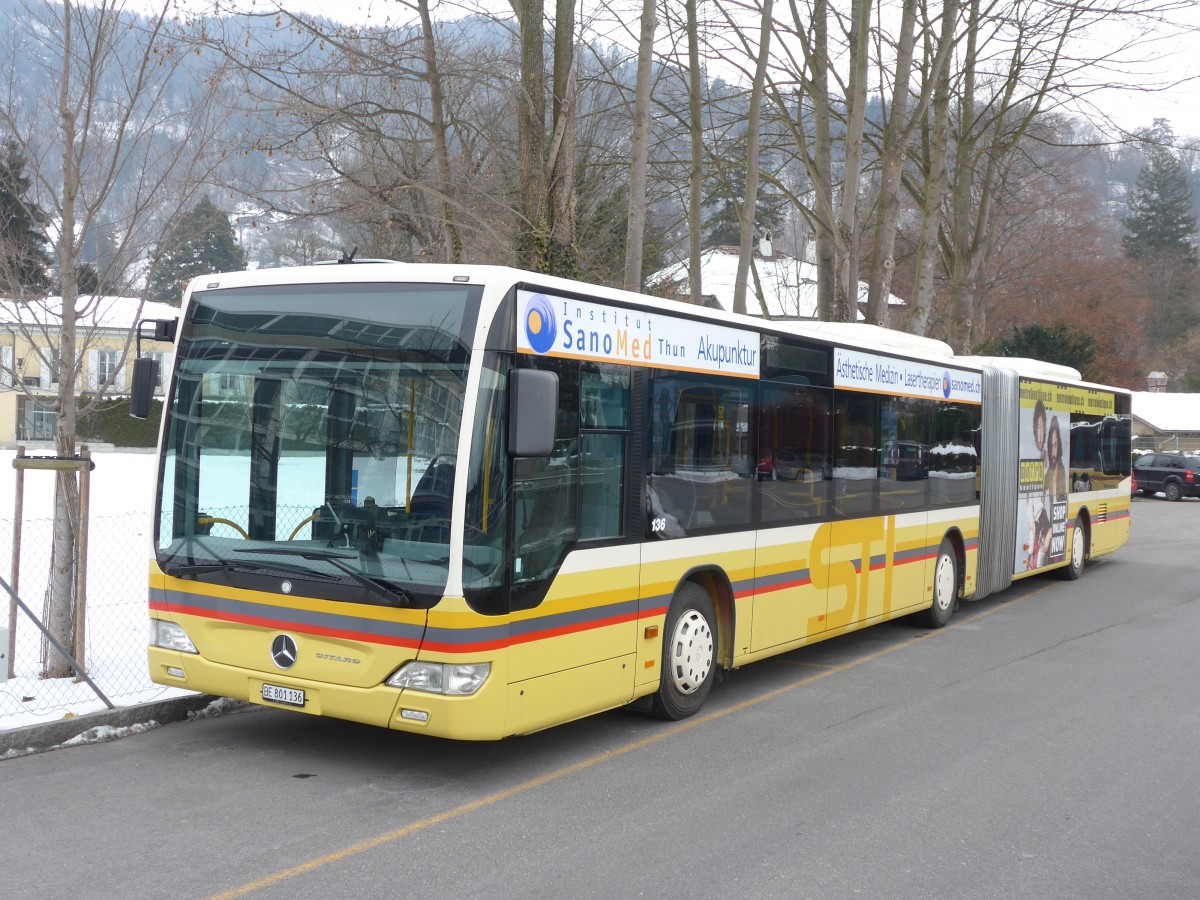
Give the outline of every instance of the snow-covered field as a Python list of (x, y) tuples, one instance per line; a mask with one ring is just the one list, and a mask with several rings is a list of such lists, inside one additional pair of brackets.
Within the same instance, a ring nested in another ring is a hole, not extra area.
[[(116, 705), (125, 706), (182, 693), (150, 683), (146, 670), (146, 577), (150, 557), (154, 456), (148, 452), (98, 450), (92, 454), (96, 469), (91, 473), (88, 570), (87, 671)], [(18, 610), (16, 678), (0, 682), (0, 730), (104, 709), (105, 705), (86, 684), (69, 679), (39, 680), (41, 636), (34, 624)], [(45, 597), (53, 498), (53, 472), (25, 471), (24, 480), (19, 596), (35, 613), (41, 616)], [(0, 547), (11, 548), (17, 471), (11, 466), (16, 451), (0, 449)], [(8, 627), (9, 596), (1, 591), (3, 612), (0, 627)], [(11, 583), (10, 552), (0, 562), (5, 582)], [(28, 448), (26, 456), (51, 456), (53, 450)]]

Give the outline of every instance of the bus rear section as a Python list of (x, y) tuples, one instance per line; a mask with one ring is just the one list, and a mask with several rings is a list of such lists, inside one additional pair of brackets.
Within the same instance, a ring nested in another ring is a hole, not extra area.
[(984, 415), (982, 437), (980, 598), (1007, 587), (1013, 580), (1052, 570), (1067, 578), (1079, 578), (1087, 561), (1110, 553), (1127, 543), (1130, 525), (1131, 427), (1131, 395), (1126, 391), (1084, 383), (1076, 370), (1034, 360), (991, 358), (973, 360), (984, 367)]

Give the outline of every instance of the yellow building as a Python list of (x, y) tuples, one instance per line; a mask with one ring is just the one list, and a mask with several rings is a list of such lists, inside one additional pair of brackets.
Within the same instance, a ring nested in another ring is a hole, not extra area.
[[(0, 446), (53, 440), (55, 415), (51, 407), (64, 371), (70, 371), (77, 395), (93, 393), (107, 383), (108, 396), (121, 396), (129, 391), (126, 386), (137, 344), (131, 336), (138, 320), (177, 318), (179, 309), (166, 304), (140, 301), (135, 298), (82, 296), (77, 300), (76, 345), (74, 360), (60, 361), (62, 301), (57, 297), (20, 301), (0, 297)], [(144, 341), (143, 349), (166, 364), (159, 371), (169, 371), (170, 353), (167, 345)]]

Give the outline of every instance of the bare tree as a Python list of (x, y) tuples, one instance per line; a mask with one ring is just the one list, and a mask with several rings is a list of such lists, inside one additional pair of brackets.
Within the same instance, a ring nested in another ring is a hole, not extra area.
[(690, 156), (688, 178), (689, 190), (687, 207), (689, 270), (689, 300), (698, 306), (702, 300), (702, 217), (704, 170), (703, 164), (704, 154), (703, 121), (701, 117), (703, 84), (700, 63), (700, 39), (697, 8), (698, 0), (685, 0), (687, 23), (686, 31), (688, 54), (688, 96), (689, 106), (688, 125)]
[(650, 97), (654, 38), (657, 27), (656, 0), (643, 0), (638, 46), (638, 55), (634, 107), (627, 222), (625, 267), (623, 284), (626, 290), (641, 290), (642, 284), (643, 248), (647, 208), (647, 184), (651, 118)]
[[(47, 314), (26, 325), (27, 337), (58, 390), (54, 398), (29, 397), (55, 415), (55, 454), (75, 458), (78, 420), (97, 405), (118, 379), (118, 368), (105, 373), (86, 402), (76, 392), (95, 333), (92, 323), (103, 298), (81, 289), (82, 247), (89, 234), (104, 225), (111, 250), (96, 273), (98, 283), (114, 291), (133, 290), (137, 263), (175, 213), (194, 202), (197, 190), (211, 177), (215, 160), (204, 151), (210, 147), (217, 81), (186, 69), (187, 58), (171, 28), (170, 2), (147, 18), (135, 17), (113, 0), (82, 6), (66, 0), (62, 4), (30, 3), (19, 28), (10, 35), (2, 86), (7, 101), (0, 105), (0, 127), (18, 142), (30, 161), (38, 202), (57, 224), (54, 251), (62, 303), (38, 301)], [(74, 576), (79, 503), (77, 477), (72, 471), (57, 474), (54, 529), (47, 624), (67, 647), (74, 641)], [(71, 674), (64, 659), (48, 659), (43, 673), (50, 678)]]
[(911, 80), (917, 36), (918, 11), (927, 9), (921, 0), (903, 0), (900, 25), (895, 48), (895, 71), (886, 119), (882, 124), (882, 147), (871, 268), (868, 284), (867, 322), (884, 324), (895, 266), (894, 250), (900, 213), (900, 195), (903, 167), (910, 146), (949, 59), (954, 42), (959, 0), (943, 0), (940, 31), (935, 38), (933, 22), (925, 18), (921, 31), (927, 63), (920, 68), (921, 79), (914, 89)]
[(442, 199), (443, 212), (442, 217), (446, 241), (446, 255), (449, 262), (459, 262), (462, 258), (462, 239), (459, 227), (447, 210), (454, 189), (449, 152), (442, 80), (438, 65), (438, 57), (432, 20), (428, 0), (418, 0), (418, 8), (422, 29), (422, 47), (425, 66), (425, 75), (430, 95), (430, 121), (438, 179), (437, 190)]
[(846, 114), (851, 112), (845, 104), (835, 104), (831, 90), (830, 75), (834, 74), (831, 59), (829, 25), (831, 13), (827, 0), (812, 0), (811, 9), (800, 0), (789, 0), (787, 23), (777, 26), (784, 32), (779, 43), (780, 57), (777, 69), (768, 81), (767, 91), (776, 108), (779, 121), (784, 123), (811, 187), (811, 202), (804, 211), (815, 232), (817, 264), (817, 317), (822, 320), (851, 321), (854, 317), (846, 292), (837, 288), (838, 260), (849, 251), (840, 238), (842, 219), (839, 209), (840, 192), (834, 167), (834, 120), (847, 121)]
[(549, 273), (566, 277), (577, 277), (579, 273), (577, 248), (575, 242), (577, 141), (578, 85), (575, 63), (576, 28), (575, 0), (557, 0), (554, 33), (552, 132), (547, 163), (549, 221), (548, 234), (549, 247), (546, 268)]
[(936, 79), (931, 111), (922, 120), (923, 131), (921, 144), (919, 177), (915, 177), (911, 191), (917, 199), (919, 211), (919, 232), (914, 253), (915, 278), (905, 328), (911, 333), (923, 336), (927, 333), (935, 292), (935, 267), (938, 260), (938, 240), (943, 202), (949, 187), (948, 155), (951, 96), (949, 69), (944, 67)]
[(760, 108), (766, 76), (772, 30), (772, 0), (763, 1), (754, 75), (752, 83), (747, 128), (747, 143), (745, 175), (745, 195), (742, 206), (739, 227), (740, 254), (734, 289), (733, 312), (743, 314), (747, 312), (746, 297), (753, 252), (759, 173)]

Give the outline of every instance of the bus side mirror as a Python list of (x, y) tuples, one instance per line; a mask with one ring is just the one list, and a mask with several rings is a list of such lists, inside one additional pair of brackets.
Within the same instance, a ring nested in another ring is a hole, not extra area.
[(508, 453), (513, 456), (548, 456), (552, 453), (558, 402), (558, 376), (554, 372), (530, 369), (516, 369), (509, 372), (508, 421)]
[(144, 420), (148, 418), (157, 378), (158, 362), (151, 357), (141, 356), (134, 359), (133, 364), (132, 381), (130, 403), (130, 417)]

